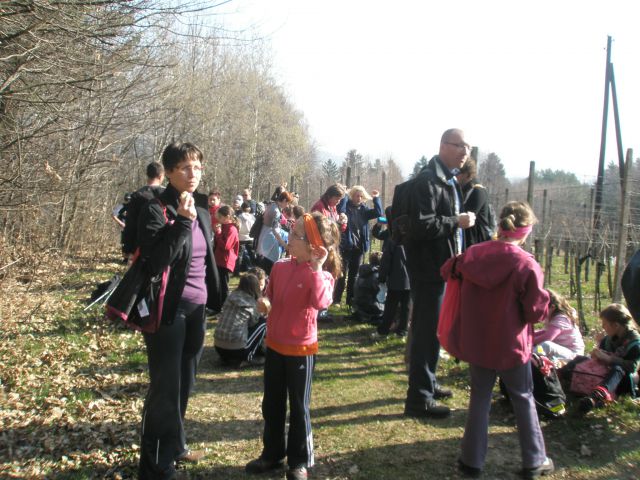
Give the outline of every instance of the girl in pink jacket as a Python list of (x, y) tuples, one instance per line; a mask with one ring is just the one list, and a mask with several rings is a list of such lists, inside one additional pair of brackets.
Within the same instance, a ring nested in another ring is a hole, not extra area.
[[(275, 262), (270, 275), (266, 295), (272, 305), (267, 320), (266, 345), (267, 349), (264, 373), (264, 394), (262, 408), (265, 423), (263, 438), (264, 447), (260, 457), (248, 463), (245, 469), (247, 473), (257, 474), (281, 468), (286, 455), (288, 467), (286, 474), (288, 480), (307, 479), (307, 469), (314, 463), (310, 413), (311, 380), (318, 348), (317, 333), (317, 311), (326, 308), (331, 304), (335, 279), (340, 275), (341, 260), (339, 253), (340, 234), (336, 224), (319, 213), (304, 214), (296, 223), (288, 238), (288, 249), (291, 257)], [(290, 416), (288, 438), (285, 439), (287, 395), (289, 399)]]
[(460, 354), (460, 359), (469, 362), (471, 393), (467, 419), (458, 466), (464, 474), (473, 477), (479, 476), (484, 465), (487, 448), (488, 425), (493, 386), (498, 375), (504, 380), (515, 413), (523, 464), (522, 474), (524, 478), (534, 478), (554, 472), (553, 462), (547, 456), (535, 406), (530, 359), (532, 349), (533, 325), (546, 319), (549, 297), (543, 286), (543, 275), (533, 256), (522, 249), (536, 219), (529, 205), (523, 202), (508, 202), (501, 212), (497, 240), (476, 244), (457, 257), (451, 258), (442, 266), (441, 273), (445, 280), (454, 274), (462, 278), (459, 318), (460, 322), (456, 341)]

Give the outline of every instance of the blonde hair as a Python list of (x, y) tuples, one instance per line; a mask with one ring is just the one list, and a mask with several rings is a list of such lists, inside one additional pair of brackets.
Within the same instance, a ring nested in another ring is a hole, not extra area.
[(575, 309), (570, 305), (565, 297), (551, 289), (546, 289), (549, 295), (549, 303), (550, 317), (558, 313), (563, 314), (568, 317), (574, 326), (578, 323), (577, 313)]
[(499, 226), (502, 230), (508, 230), (513, 231), (517, 228), (537, 224), (537, 219), (533, 211), (527, 202), (517, 201), (508, 202), (503, 208), (500, 215)]
[(357, 191), (358, 192), (359, 192), (364, 200), (367, 201), (371, 200), (372, 198), (363, 186), (359, 185), (352, 186), (348, 193), (350, 199), (353, 201), (353, 197)]

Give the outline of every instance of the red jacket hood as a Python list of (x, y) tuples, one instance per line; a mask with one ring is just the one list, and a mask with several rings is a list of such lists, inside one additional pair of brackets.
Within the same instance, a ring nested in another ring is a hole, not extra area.
[[(528, 259), (532, 259), (533, 255), (525, 251), (520, 246), (500, 241), (489, 241), (470, 247), (463, 256), (458, 257), (454, 267), (457, 272), (461, 273), (464, 279), (484, 288), (491, 289), (503, 283), (516, 270), (521, 269), (524, 263), (528, 263)], [(442, 269), (443, 278), (449, 278), (450, 263), (446, 263)], [(505, 255), (509, 253), (519, 260), (514, 262), (504, 262)]]

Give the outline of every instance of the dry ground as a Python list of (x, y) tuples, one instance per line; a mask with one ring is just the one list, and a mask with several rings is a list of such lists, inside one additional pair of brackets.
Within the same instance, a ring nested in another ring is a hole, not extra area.
[[(104, 255), (66, 259), (43, 256), (40, 263), (31, 269), (5, 271), (0, 279), (0, 383), (0, 478), (132, 478), (135, 473), (139, 415), (146, 386), (146, 361), (140, 336), (104, 321), (99, 308), (82, 311), (93, 287), (123, 268)], [(320, 325), (321, 348), (313, 385), (312, 415), (317, 463), (311, 478), (326, 479), (403, 479), (459, 478), (454, 467), (464, 424), (468, 394), (466, 365), (449, 360), (442, 362), (441, 379), (456, 395), (448, 404), (455, 409), (450, 419), (421, 421), (402, 417), (406, 380), (402, 342), (395, 338), (375, 343), (368, 335), (374, 330), (368, 325), (353, 324), (337, 311), (336, 321)], [(215, 320), (211, 320), (197, 388), (188, 411), (187, 432), (192, 448), (206, 448), (209, 454), (203, 463), (182, 470), (189, 478), (244, 479), (243, 465), (260, 453), (262, 376), (259, 368), (235, 371), (219, 367), (211, 343)], [(550, 479), (635, 479), (640, 477), (640, 408), (629, 400), (584, 419), (570, 414), (565, 419), (542, 422), (548, 449), (560, 470)], [(489, 454), (484, 478), (518, 478), (519, 448), (510, 409), (497, 395), (492, 410)], [(284, 478), (282, 472), (270, 478)]]

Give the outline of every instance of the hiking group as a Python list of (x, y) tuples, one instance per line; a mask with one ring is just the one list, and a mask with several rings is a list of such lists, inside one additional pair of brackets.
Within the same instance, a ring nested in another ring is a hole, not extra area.
[[(453, 319), (446, 343), (454, 345), (456, 357), (469, 363), (471, 396), (457, 467), (463, 476), (480, 477), (485, 462), (492, 389), (500, 376), (514, 410), (522, 456), (521, 476), (532, 479), (554, 472), (554, 464), (547, 454), (534, 399), (531, 360), (533, 350), (557, 363), (579, 363), (585, 351), (574, 311), (560, 295), (543, 289), (543, 273), (531, 254), (522, 248), (537, 220), (528, 203), (511, 201), (495, 216), (485, 188), (475, 180), (476, 167), (461, 129), (449, 129), (442, 135), (438, 154), (412, 179), (395, 187), (393, 202), (384, 215), (378, 191), (332, 184), (307, 214), (296, 203), (296, 196), (281, 185), (266, 206), (251, 199), (249, 188), (229, 206), (222, 205), (219, 191), (204, 195), (197, 192), (205, 165), (204, 155), (194, 144), (178, 142), (166, 146), (161, 163), (169, 184), (163, 189), (150, 179), (145, 195), (137, 191), (135, 213), (124, 217), (123, 228), (128, 242), (122, 253), (140, 258), (151, 275), (169, 272), (157, 331), (143, 333), (148, 357), (150, 383), (142, 414), (139, 479), (176, 478), (176, 464), (199, 461), (205, 453), (188, 449), (183, 421), (204, 345), (207, 312), (219, 314), (214, 343), (221, 361), (227, 365), (264, 364), (263, 451), (244, 467), (250, 475), (287, 467), (286, 479), (305, 479), (315, 461), (310, 411), (312, 381), (318, 347), (318, 320), (326, 319), (329, 306), (347, 301), (355, 316), (378, 325), (375, 335), (384, 337), (392, 331), (408, 339), (408, 387), (403, 411), (407, 417), (440, 419), (451, 415), (444, 401), (453, 395), (436, 377), (440, 351), (438, 328), (445, 312)], [(591, 355), (594, 361), (606, 367), (605, 375), (580, 404), (583, 413), (603, 405), (619, 394), (636, 394), (632, 376), (640, 363), (640, 340), (634, 320), (623, 305), (613, 304), (600, 313), (605, 335)], [(370, 234), (385, 241), (379, 266), (362, 263), (370, 244)], [(233, 272), (243, 272), (237, 290), (228, 294), (228, 281)], [(454, 280), (460, 292), (455, 303), (450, 299)], [(376, 226), (370, 232), (369, 221), (378, 218)], [(290, 426), (286, 432), (287, 402)], [(534, 333), (533, 324), (544, 324)]]

